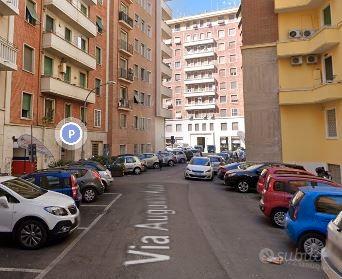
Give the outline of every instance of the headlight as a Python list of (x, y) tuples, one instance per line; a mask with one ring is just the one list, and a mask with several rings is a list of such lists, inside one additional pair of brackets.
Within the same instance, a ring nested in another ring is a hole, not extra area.
[(210, 173), (212, 171), (210, 169), (206, 171), (206, 173)]
[(191, 169), (187, 167), (186, 170), (191, 171)]
[(50, 206), (52, 207), (46, 207), (43, 209), (51, 214), (58, 216), (67, 216), (68, 214), (68, 213), (64, 208), (55, 206)]
[(237, 174), (235, 173), (229, 173), (226, 175), (231, 176), (235, 176)]

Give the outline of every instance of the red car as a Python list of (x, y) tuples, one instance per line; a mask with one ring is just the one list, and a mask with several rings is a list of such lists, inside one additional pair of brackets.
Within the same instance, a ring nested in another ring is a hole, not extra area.
[(304, 175), (315, 176), (315, 175), (307, 171), (303, 168), (304, 169), (289, 167), (282, 167), (276, 166), (278, 167), (271, 167), (263, 170), (259, 178), (257, 185), (257, 191), (260, 195), (261, 194), (263, 190), (269, 176), (275, 174), (291, 174)]
[(284, 227), (285, 220), (285, 216), (287, 212), (289, 207), (289, 203), (292, 198), (294, 194), (300, 187), (311, 186), (313, 187), (318, 186), (325, 186), (342, 187), (342, 185), (326, 179), (318, 177), (310, 176), (306, 176), (302, 175), (298, 176), (295, 174), (285, 174), (279, 175), (270, 175), (267, 183), (262, 193), (262, 197), (260, 201), (259, 206), (264, 215), (271, 218), (273, 224), (279, 227)]

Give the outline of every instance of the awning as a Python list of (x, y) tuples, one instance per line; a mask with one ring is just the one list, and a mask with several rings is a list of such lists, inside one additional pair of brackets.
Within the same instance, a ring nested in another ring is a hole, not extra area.
[(36, 144), (36, 148), (37, 152), (47, 156), (48, 157), (53, 157), (52, 153), (49, 150), (43, 143), (34, 137), (33, 136), (31, 141), (31, 136), (27, 134), (25, 134), (19, 137), (17, 142), (19, 147), (21, 148), (28, 149), (28, 148), (32, 141), (32, 144)]
[(26, 1), (26, 8), (31, 17), (35, 20), (38, 21), (39, 19), (34, 6), (34, 3), (30, 1)]

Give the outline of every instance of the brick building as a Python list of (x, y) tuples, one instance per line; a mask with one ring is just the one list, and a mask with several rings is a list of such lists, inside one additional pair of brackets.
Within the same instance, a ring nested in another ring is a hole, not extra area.
[(206, 151), (207, 145), (215, 145), (217, 151), (224, 150), (233, 150), (240, 146), (244, 146), (244, 113), (243, 104), (242, 65), (240, 48), (241, 44), (241, 35), (238, 29), (238, 20), (236, 16), (237, 9), (230, 9), (181, 18), (167, 21), (173, 32), (173, 39), (167, 43), (172, 45), (174, 53), (173, 57), (165, 62), (171, 65), (174, 72), (172, 79), (166, 80), (165, 84), (172, 89), (172, 96), (165, 105), (172, 108), (173, 114), (173, 119), (166, 122), (166, 139), (169, 144), (171, 136), (175, 137), (176, 143), (194, 146), (201, 145)]

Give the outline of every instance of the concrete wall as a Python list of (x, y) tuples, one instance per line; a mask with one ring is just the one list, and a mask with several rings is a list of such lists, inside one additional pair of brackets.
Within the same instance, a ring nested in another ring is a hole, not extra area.
[(281, 150), (281, 144), (280, 123), (278, 93), (278, 70), (276, 48), (275, 46), (268, 47), (246, 48), (242, 50), (243, 61), (244, 89), (245, 122), (246, 128), (246, 138), (247, 160), (252, 161), (282, 161)]

